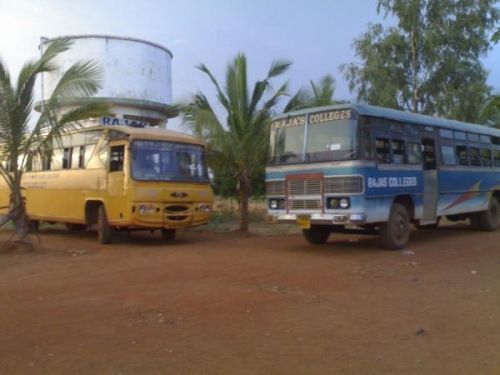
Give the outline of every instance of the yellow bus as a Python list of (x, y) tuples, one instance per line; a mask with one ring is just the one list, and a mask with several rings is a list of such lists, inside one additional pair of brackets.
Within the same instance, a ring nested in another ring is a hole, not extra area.
[[(65, 223), (70, 230), (82, 230), (97, 225), (98, 240), (104, 244), (111, 243), (113, 231), (152, 230), (161, 230), (163, 238), (171, 240), (175, 237), (176, 229), (207, 224), (212, 207), (213, 195), (209, 182), (205, 160), (206, 146), (203, 141), (187, 135), (159, 128), (139, 128), (117, 125), (113, 126), (93, 126), (66, 134), (55, 143), (51, 153), (32, 160), (26, 168), (22, 182), (28, 215), (34, 226), (38, 226), (40, 221)], [(8, 206), (9, 192), (3, 179), (0, 183), (0, 207)]]

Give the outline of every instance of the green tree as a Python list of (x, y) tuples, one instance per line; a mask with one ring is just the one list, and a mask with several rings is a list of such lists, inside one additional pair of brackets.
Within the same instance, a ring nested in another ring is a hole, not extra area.
[(390, 16), (397, 22), (396, 26), (385, 28), (380, 24), (370, 25), (368, 31), (354, 41), (355, 54), (362, 60), (360, 64), (353, 63), (344, 65), (341, 68), (349, 82), (350, 89), (358, 93), (358, 100), (367, 102), (371, 104), (429, 114), (435, 114), (466, 121), (478, 121), (480, 109), (490, 93), (490, 88), (486, 83), (487, 73), (479, 59), (490, 49), (490, 37), (498, 24), (500, 13), (497, 0), (378, 0), (378, 11)]
[(498, 95), (493, 95), (489, 97), (485, 104), (483, 110), (482, 108), (481, 114), (478, 122), (487, 126), (495, 127), (500, 129), (500, 95), (496, 94)]
[(244, 54), (238, 54), (231, 63), (227, 66), (224, 89), (220, 85), (209, 69), (201, 63), (197, 68), (208, 76), (216, 89), (218, 102), (223, 109), (225, 121), (218, 118), (216, 113), (206, 96), (200, 92), (193, 97), (190, 103), (181, 107), (181, 112), (185, 122), (195, 134), (207, 140), (210, 148), (212, 162), (225, 165), (225, 172), (231, 175), (237, 182), (237, 188), (240, 204), (240, 230), (248, 231), (248, 200), (251, 190), (251, 182), (262, 171), (267, 159), (268, 151), (269, 122), (273, 111), (282, 95), (286, 95), (287, 83), (274, 90), (271, 86), (271, 80), (287, 71), (292, 63), (284, 61), (275, 61), (264, 79), (256, 82), (251, 92), (249, 92), (247, 74), (247, 61)]
[(492, 37), (492, 42), (496, 43), (500, 41), (500, 26), (496, 31)]
[(347, 101), (339, 100), (334, 99), (336, 84), (335, 78), (332, 75), (328, 74), (320, 78), (318, 82), (310, 81), (310, 87), (299, 89), (295, 95), (293, 95), (284, 108), (283, 112), (289, 112), (289, 111), (321, 106), (347, 103)]
[(24, 173), (35, 156), (50, 155), (53, 143), (68, 129), (77, 125), (78, 121), (103, 114), (108, 108), (107, 104), (91, 102), (77, 107), (63, 113), (59, 112), (60, 104), (66, 99), (87, 97), (94, 94), (100, 86), (101, 70), (94, 62), (77, 62), (64, 72), (50, 97), (42, 104), (38, 119), (31, 125), (34, 100), (34, 88), (37, 77), (41, 74), (51, 72), (58, 68), (52, 61), (56, 56), (70, 48), (71, 44), (69, 39), (61, 38), (51, 42), (38, 60), (26, 63), (20, 71), (16, 84), (12, 83), (10, 75), (5, 65), (0, 60), (0, 174), (10, 190), (10, 197), (8, 211), (0, 220), (0, 226), (10, 221), (14, 224), (16, 236), (19, 242), (29, 244), (29, 222), (22, 193), (21, 181)]

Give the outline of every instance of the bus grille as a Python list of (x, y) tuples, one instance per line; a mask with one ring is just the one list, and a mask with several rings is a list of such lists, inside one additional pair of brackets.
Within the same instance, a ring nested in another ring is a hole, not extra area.
[(363, 189), (362, 177), (358, 176), (350, 176), (348, 177), (335, 177), (325, 178), (324, 185), (325, 193), (361, 193)]
[(267, 181), (266, 184), (266, 194), (267, 196), (280, 195), (285, 195), (285, 183), (284, 179), (279, 181)]
[(189, 206), (179, 205), (171, 205), (166, 207), (165, 206), (164, 215), (165, 213), (165, 218), (167, 221), (174, 222), (181, 222), (188, 221), (191, 217), (191, 210)]
[(306, 179), (300, 180), (288, 180), (288, 193), (290, 196), (311, 195), (317, 195), (321, 194), (321, 179)]
[(292, 210), (307, 210), (320, 209), (321, 207), (321, 200), (319, 199), (294, 199), (289, 201), (291, 211)]

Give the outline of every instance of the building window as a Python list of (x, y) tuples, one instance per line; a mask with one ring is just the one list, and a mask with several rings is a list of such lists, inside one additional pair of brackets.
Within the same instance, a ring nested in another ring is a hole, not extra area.
[(50, 170), (51, 168), (51, 154), (49, 153), (45, 153), (44, 155), (43, 153), (42, 164), (42, 170)]
[(62, 168), (65, 169), (71, 169), (72, 150), (72, 148), (64, 148), (63, 151), (63, 155)]
[(85, 166), (85, 146), (80, 146), (79, 149), (78, 164), (78, 168), (84, 168)]

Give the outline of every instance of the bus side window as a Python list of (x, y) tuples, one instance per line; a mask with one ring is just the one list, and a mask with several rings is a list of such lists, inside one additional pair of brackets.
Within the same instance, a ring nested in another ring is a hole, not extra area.
[(470, 164), (473, 166), (480, 166), (481, 164), (480, 156), (480, 152), (478, 148), (474, 147), (470, 147), (469, 150), (470, 160)]
[(462, 165), (467, 166), (468, 164), (468, 157), (467, 150), (466, 146), (462, 145), (457, 145), (456, 148), (456, 153), (459, 165)]
[(392, 139), (391, 144), (393, 159), (393, 163), (398, 164), (404, 164), (405, 162), (405, 145), (403, 140)]
[(124, 157), (124, 145), (121, 145), (117, 146), (112, 146), (110, 149), (110, 156), (109, 171), (112, 172), (119, 171), (123, 171)]
[(453, 146), (448, 146), (444, 145), (441, 147), (443, 164), (447, 166), (451, 166), (456, 165), (456, 159), (454, 150)]
[(480, 154), (481, 152), (481, 165), (484, 166), (492, 166), (492, 161), (491, 159), (492, 153), (490, 149), (481, 149)]
[(494, 156), (495, 154), (494, 159), (494, 165), (498, 167), (500, 167), (500, 149), (497, 149), (496, 151), (495, 149)]
[(437, 163), (437, 158), (434, 139), (428, 138), (426, 138), (422, 139), (423, 160), (423, 164), (424, 170), (432, 170), (436, 169)]
[(376, 138), (375, 142), (376, 148), (376, 160), (380, 163), (389, 163), (391, 162), (389, 140), (385, 138)]
[(421, 151), (421, 146), (419, 143), (413, 142), (408, 142), (407, 145), (407, 160), (409, 164), (421, 164), (422, 160)]
[(363, 147), (364, 159), (367, 160), (372, 160), (373, 158), (373, 150), (370, 129), (364, 128), (362, 130), (362, 139)]

